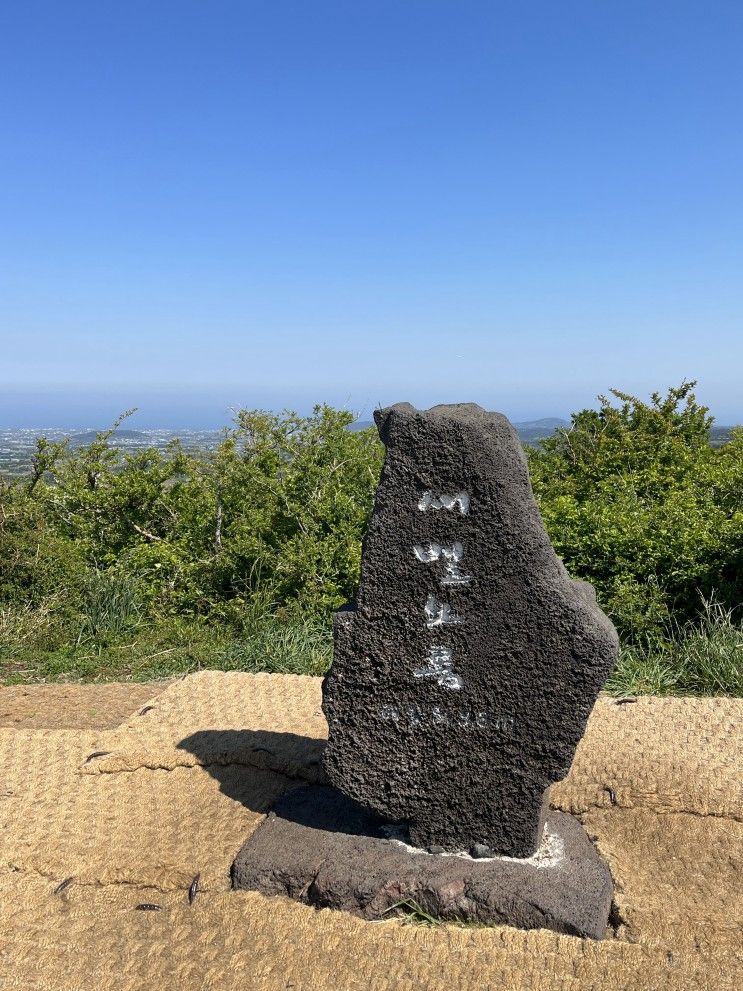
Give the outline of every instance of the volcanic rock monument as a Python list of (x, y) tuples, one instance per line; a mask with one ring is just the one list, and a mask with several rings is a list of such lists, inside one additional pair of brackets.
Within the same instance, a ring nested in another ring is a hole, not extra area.
[(335, 615), (333, 664), (323, 684), (323, 707), (330, 731), (323, 762), (330, 786), (304, 786), (285, 795), (240, 853), (233, 869), (234, 884), (374, 917), (407, 898), (442, 916), (536, 926), (600, 938), (606, 926), (612, 894), (610, 874), (576, 819), (548, 809), (548, 787), (567, 773), (597, 695), (616, 660), (618, 645), (614, 628), (597, 605), (591, 586), (571, 579), (550, 544), (535, 503), (519, 438), (507, 418), (472, 405), (439, 406), (423, 412), (403, 403), (374, 414), (387, 453), (363, 547), (361, 583), (357, 601)]

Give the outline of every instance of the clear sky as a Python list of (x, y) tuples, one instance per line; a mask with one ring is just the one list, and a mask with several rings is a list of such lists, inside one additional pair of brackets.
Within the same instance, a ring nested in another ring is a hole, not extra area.
[(379, 403), (475, 401), (520, 419), (570, 413), (612, 386), (645, 394), (693, 377), (721, 423), (743, 419), (743, 12), (741, 0), (486, 0), (51, 0), (5, 3), (0, 18), (0, 425), (72, 425), (140, 404), (139, 424), (211, 425), (231, 405), (308, 408), (320, 400), (367, 412)]

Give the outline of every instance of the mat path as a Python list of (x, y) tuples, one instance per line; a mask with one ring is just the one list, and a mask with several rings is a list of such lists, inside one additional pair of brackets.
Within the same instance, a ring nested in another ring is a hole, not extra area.
[[(743, 699), (642, 699), (627, 705), (599, 699), (569, 775), (552, 791), (552, 805), (579, 816), (612, 869), (616, 888), (611, 930), (602, 942), (585, 941), (540, 930), (527, 933), (507, 928), (418, 927), (393, 920), (376, 923), (228, 888), (233, 856), (279, 794), (303, 781), (318, 780), (326, 726), (321, 710), (319, 678), (201, 671), (176, 682), (144, 685), (26, 686), (0, 689), (0, 987), (36, 991), (99, 991), (150, 988), (192, 991), (327, 991), (571, 989), (732, 989), (742, 986), (740, 869), (743, 862)], [(199, 891), (191, 902), (187, 890), (198, 873)]]

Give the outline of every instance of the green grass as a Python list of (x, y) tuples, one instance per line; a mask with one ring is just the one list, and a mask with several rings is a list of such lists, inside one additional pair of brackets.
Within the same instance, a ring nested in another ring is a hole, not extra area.
[[(172, 677), (203, 669), (323, 675), (332, 659), (332, 637), (329, 625), (318, 622), (279, 622), (264, 608), (247, 612), (240, 628), (224, 623), (164, 616), (151, 618), (125, 585), (112, 581), (102, 585), (94, 581), (87, 591), (83, 611), (72, 618), (64, 613), (53, 598), (34, 610), (28, 606), (0, 608), (0, 682), (140, 680)], [(743, 627), (730, 610), (710, 601), (700, 621), (676, 628), (663, 643), (648, 647), (626, 646), (606, 687), (611, 694), (704, 695), (743, 695)]]
[(731, 611), (715, 601), (706, 603), (705, 611), (699, 622), (691, 622), (674, 629), (666, 642), (656, 646), (623, 648), (617, 667), (607, 683), (607, 690), (614, 694), (698, 695), (718, 695), (743, 696), (743, 628)]
[(399, 919), (408, 924), (415, 924), (427, 926), (439, 926), (445, 923), (443, 920), (429, 913), (421, 907), (419, 903), (410, 897), (399, 901), (387, 908), (381, 915), (388, 916), (392, 913)]
[(428, 927), (454, 926), (460, 928), (491, 928), (499, 923), (487, 923), (474, 920), (468, 920), (460, 918), (441, 918), (430, 913), (426, 910), (413, 898), (407, 898), (397, 902), (384, 911), (382, 915), (397, 919), (403, 923)]
[(259, 671), (320, 675), (328, 668), (332, 653), (332, 636), (328, 627), (315, 622), (288, 624), (266, 619), (237, 634), (202, 622), (166, 619), (151, 623), (139, 622), (113, 636), (109, 631), (97, 638), (84, 632), (75, 640), (60, 646), (44, 644), (49, 632), (46, 619), (38, 621), (34, 630), (22, 639), (15, 636), (19, 629), (26, 633), (34, 622), (23, 615), (8, 622), (5, 636), (0, 616), (0, 682), (144, 680), (172, 677), (204, 669)]

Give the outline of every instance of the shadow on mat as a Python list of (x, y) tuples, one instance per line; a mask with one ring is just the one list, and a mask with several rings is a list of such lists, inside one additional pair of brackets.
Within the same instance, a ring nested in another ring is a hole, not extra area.
[(308, 783), (325, 783), (325, 778), (321, 763), (326, 741), (294, 734), (262, 730), (200, 730), (179, 741), (177, 748), (193, 754), (212, 777), (218, 781), (222, 792), (254, 811), (265, 811), (277, 795), (267, 796), (272, 790), (250, 773), (251, 768), (272, 771), (295, 780), (297, 785)]
[(278, 799), (273, 809), (277, 817), (307, 827), (325, 832), (341, 833), (349, 835), (385, 838), (389, 835), (385, 830), (386, 824), (384, 820), (375, 814), (363, 808), (354, 801), (329, 785), (303, 785), (289, 791)]

